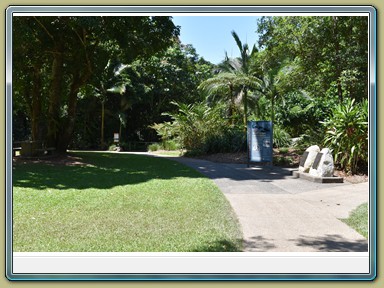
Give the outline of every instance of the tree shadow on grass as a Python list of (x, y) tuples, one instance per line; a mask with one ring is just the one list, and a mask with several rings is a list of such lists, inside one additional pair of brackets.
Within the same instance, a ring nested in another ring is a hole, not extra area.
[(218, 241), (213, 241), (200, 246), (193, 250), (188, 252), (242, 252), (241, 245), (242, 240), (231, 241), (227, 240), (216, 240)]
[(277, 247), (269, 240), (273, 239), (267, 239), (261, 236), (254, 236), (256, 237), (251, 237), (245, 240), (241, 239), (237, 239), (236, 241), (221, 240), (208, 243), (199, 247), (191, 252), (244, 252), (242, 251), (251, 252), (267, 252)]
[(348, 240), (339, 235), (328, 235), (321, 237), (309, 237), (301, 235), (301, 237), (297, 239), (293, 239), (290, 241), (295, 241), (297, 246), (309, 246), (321, 252), (368, 252), (368, 244), (366, 240), (356, 240), (354, 241)]
[(166, 180), (180, 177), (195, 178), (204, 178), (201, 174), (186, 166), (171, 160), (140, 155), (123, 154), (113, 153), (91, 153), (82, 152), (73, 154), (82, 158), (82, 162), (86, 165), (55, 165), (36, 162), (32, 163), (30, 162), (14, 165), (12, 173), (14, 187), (32, 188), (42, 190), (49, 188), (56, 189), (87, 189), (91, 188), (102, 189), (109, 189), (117, 186), (124, 185), (136, 184), (150, 181), (154, 179), (162, 179)]

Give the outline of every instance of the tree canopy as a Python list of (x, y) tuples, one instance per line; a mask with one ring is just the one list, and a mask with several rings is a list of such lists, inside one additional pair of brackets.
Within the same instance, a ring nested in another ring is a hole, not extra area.
[(341, 102), (346, 97), (354, 98), (361, 100), (367, 97), (368, 93), (368, 17), (342, 16), (295, 16), (275, 17), (262, 17), (258, 23), (259, 46), (266, 51), (263, 65), (271, 67), (280, 66), (285, 63), (290, 67), (286, 74), (292, 88), (304, 89), (314, 96), (324, 98), (335, 93)]
[(98, 81), (97, 76), (101, 74), (109, 60), (118, 60), (124, 63), (131, 63), (133, 60), (148, 57), (160, 51), (164, 51), (179, 34), (179, 28), (174, 25), (170, 17), (72, 17), (34, 16), (32, 17), (13, 17), (13, 63), (14, 103), (23, 103), (31, 120), (31, 136), (33, 140), (44, 141), (47, 146), (55, 147), (60, 151), (65, 151), (71, 140), (76, 119), (78, 92), (86, 84)]

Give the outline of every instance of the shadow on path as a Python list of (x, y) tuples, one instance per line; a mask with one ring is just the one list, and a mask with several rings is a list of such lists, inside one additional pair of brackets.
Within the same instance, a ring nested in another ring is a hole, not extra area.
[(237, 181), (250, 180), (258, 180), (262, 182), (272, 182), (273, 180), (284, 179), (288, 177), (292, 177), (292, 168), (286, 168), (266, 165), (262, 166), (252, 166), (248, 169), (246, 164), (235, 164), (217, 163), (204, 160), (182, 157), (174, 157), (169, 159), (173, 160), (193, 168), (212, 179), (218, 179), (225, 178)]
[(311, 237), (300, 235), (300, 238), (296, 239), (291, 239), (297, 246), (301, 247), (308, 246), (321, 252), (368, 252), (368, 244), (366, 240), (356, 240), (354, 241), (348, 240), (339, 235), (328, 235), (320, 237)]
[(267, 239), (262, 236), (256, 236), (254, 237), (250, 237), (243, 241), (244, 245), (244, 250), (250, 252), (267, 252), (277, 247), (272, 243), (273, 239)]

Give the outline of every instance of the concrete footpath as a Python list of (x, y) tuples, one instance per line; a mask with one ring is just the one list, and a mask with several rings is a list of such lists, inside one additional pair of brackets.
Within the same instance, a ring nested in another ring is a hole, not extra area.
[(368, 182), (359, 184), (341, 183), (315, 183), (302, 179), (292, 178), (291, 173), (292, 169), (270, 166), (252, 166), (248, 168), (243, 164), (226, 164), (181, 157), (166, 157), (170, 159), (179, 162), (195, 169), (212, 179), (226, 196), (237, 215), (243, 231), (244, 245), (244, 250), (250, 252), (361, 252), (368, 251), (368, 241), (362, 236), (338, 219), (347, 218), (350, 212), (359, 205), (369, 201), (369, 187)]

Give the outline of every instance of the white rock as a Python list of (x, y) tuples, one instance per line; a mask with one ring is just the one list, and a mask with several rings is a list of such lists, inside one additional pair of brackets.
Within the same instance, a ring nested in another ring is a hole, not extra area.
[(299, 166), (299, 172), (301, 172), (308, 173), (316, 157), (316, 156), (320, 151), (320, 150), (319, 146), (315, 145), (312, 145), (305, 150), (305, 152), (308, 152), (308, 155), (305, 161), (303, 166)]
[(320, 160), (318, 164), (317, 169), (314, 169), (312, 166), (309, 172), (310, 175), (320, 177), (332, 177), (334, 172), (334, 164), (333, 157), (329, 149), (328, 148), (324, 148), (319, 152), (322, 154)]

